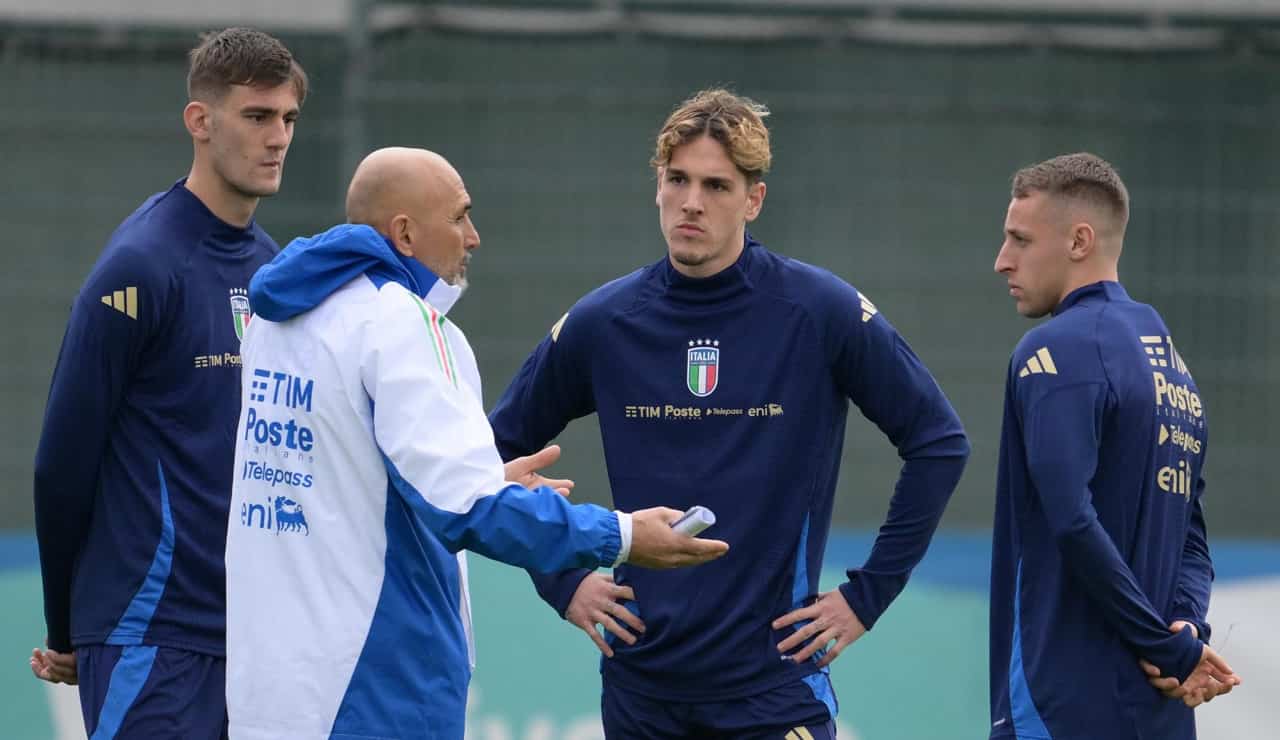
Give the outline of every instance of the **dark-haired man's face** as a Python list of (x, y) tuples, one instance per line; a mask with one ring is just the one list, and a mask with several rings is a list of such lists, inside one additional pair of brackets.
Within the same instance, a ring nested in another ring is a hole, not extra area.
[(1004, 226), (1004, 238), (994, 266), (996, 272), (1006, 277), (1010, 294), (1014, 299), (1018, 313), (1029, 318), (1038, 318), (1051, 312), (1065, 296), (1071, 264), (1072, 231), (1071, 222), (1062, 205), (1044, 192), (1033, 192), (1028, 197), (1011, 199)]
[(235, 84), (219, 101), (211, 104), (209, 152), (213, 169), (229, 188), (249, 197), (267, 197), (275, 194), (280, 188), (285, 157), (294, 133), (294, 124), (299, 112), (297, 93), (291, 81), (271, 88)]

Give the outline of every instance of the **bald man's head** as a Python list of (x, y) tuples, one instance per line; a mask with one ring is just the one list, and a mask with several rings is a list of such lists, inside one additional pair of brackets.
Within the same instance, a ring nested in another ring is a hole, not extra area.
[(346, 215), (349, 223), (368, 225), (386, 235), (386, 220), (409, 204), (418, 203), (435, 195), (432, 191), (448, 179), (460, 181), (458, 174), (443, 157), (429, 150), (397, 147), (375, 150), (359, 164), (349, 185), (346, 202)]
[(479, 245), (479, 237), (470, 219), (471, 202), (460, 175), (442, 156), (424, 149), (393, 147), (376, 150), (365, 158), (356, 169), (347, 192), (346, 211), (348, 223), (369, 225), (386, 237), (401, 254), (415, 258), (448, 283), (465, 285), (465, 274), (470, 251)]

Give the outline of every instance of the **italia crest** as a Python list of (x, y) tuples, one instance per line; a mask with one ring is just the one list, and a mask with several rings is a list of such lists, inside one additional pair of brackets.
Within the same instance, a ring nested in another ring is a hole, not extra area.
[(233, 288), (230, 292), (230, 301), (232, 316), (236, 333), (239, 340), (243, 341), (244, 333), (252, 317), (247, 291), (243, 289)]
[(718, 340), (704, 339), (690, 340), (687, 351), (686, 374), (687, 386), (691, 393), (697, 397), (705, 397), (710, 395), (718, 386), (720, 353)]

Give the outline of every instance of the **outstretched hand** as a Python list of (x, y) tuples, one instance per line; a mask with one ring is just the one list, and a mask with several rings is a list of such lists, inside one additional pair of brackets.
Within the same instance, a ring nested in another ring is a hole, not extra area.
[(729, 545), (723, 541), (690, 536), (675, 532), (670, 526), (684, 514), (680, 511), (664, 507), (655, 507), (632, 512), (632, 543), (627, 563), (643, 568), (664, 569), (697, 565), (722, 556), (728, 551)]
[[(818, 661), (818, 667), (825, 667), (835, 660), (843, 650), (862, 636), (867, 631), (840, 591), (836, 589), (821, 594), (812, 605), (795, 610), (775, 620), (771, 626), (776, 630), (808, 620), (808, 624), (801, 626), (790, 636), (777, 645), (777, 649), (786, 658), (798, 663), (808, 660), (818, 651), (834, 641), (834, 645)], [(801, 644), (803, 648), (793, 654), (787, 654)]]
[(569, 479), (549, 479), (540, 474), (541, 470), (555, 463), (561, 455), (561, 448), (557, 445), (551, 445), (531, 455), (513, 459), (504, 465), (505, 480), (516, 483), (530, 489), (542, 486), (551, 487), (563, 496), (569, 496), (575, 482)]

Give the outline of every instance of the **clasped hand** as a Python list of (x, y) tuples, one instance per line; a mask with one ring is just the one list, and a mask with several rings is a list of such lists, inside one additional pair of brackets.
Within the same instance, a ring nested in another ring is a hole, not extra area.
[[(1185, 682), (1179, 683), (1175, 677), (1163, 677), (1158, 667), (1145, 660), (1140, 660), (1140, 665), (1148, 677), (1149, 683), (1167, 697), (1181, 700), (1187, 706), (1193, 708), (1210, 701), (1214, 698), (1228, 693), (1242, 683), (1241, 679), (1218, 653), (1206, 644), (1202, 649), (1200, 661)], [(1189, 626), (1198, 639), (1198, 631), (1194, 624), (1179, 620), (1170, 625), (1170, 631), (1176, 633)]]

